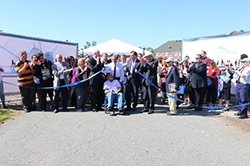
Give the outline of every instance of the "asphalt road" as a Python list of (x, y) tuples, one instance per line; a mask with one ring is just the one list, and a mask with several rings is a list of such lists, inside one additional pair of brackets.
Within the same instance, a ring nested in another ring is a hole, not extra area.
[(232, 129), (219, 121), (220, 117), (206, 111), (198, 112), (184, 110), (184, 114), (170, 117), (166, 115), (166, 108), (157, 106), (156, 113), (151, 115), (137, 111), (125, 116), (110, 116), (101, 112), (96, 113), (90, 112), (60, 112), (57, 114), (50, 112), (33, 112), (15, 117), (14, 120), (9, 120), (0, 126), (0, 166), (7, 166), (18, 165), (23, 166), (29, 165), (31, 166), (78, 165), (150, 165), (148, 166), (157, 165), (192, 165), (210, 165), (214, 166), (225, 165), (240, 165), (244, 166), (250, 164), (250, 139), (242, 133)]

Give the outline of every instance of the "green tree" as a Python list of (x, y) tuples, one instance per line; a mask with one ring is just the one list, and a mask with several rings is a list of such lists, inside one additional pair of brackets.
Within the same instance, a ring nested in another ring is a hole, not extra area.
[(84, 44), (84, 49), (86, 49), (90, 47), (94, 46), (98, 43), (95, 41), (91, 41), (93, 42), (86, 41), (85, 46)]

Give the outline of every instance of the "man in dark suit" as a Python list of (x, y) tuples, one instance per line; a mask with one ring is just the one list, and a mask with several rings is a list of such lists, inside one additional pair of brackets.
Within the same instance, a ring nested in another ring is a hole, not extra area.
[[(90, 87), (91, 99), (91, 109), (93, 112), (97, 112), (103, 110), (101, 107), (104, 100), (104, 96), (102, 86), (103, 88), (104, 79), (103, 81), (102, 73), (100, 73), (94, 77), (90, 79)], [(94, 75), (96, 73), (101, 70), (104, 66), (104, 64), (100, 59), (100, 54), (99, 50), (95, 50), (92, 57), (89, 59), (88, 64), (90, 71), (90, 76)]]
[[(150, 55), (145, 55), (143, 59), (142, 57), (140, 61), (141, 62), (140, 67), (140, 72), (144, 74), (148, 80), (152, 82), (156, 87), (157, 85), (157, 73), (158, 61), (154, 59), (154, 58), (152, 54), (148, 54)], [(143, 94), (144, 102), (144, 108), (143, 112), (148, 112), (148, 114), (150, 114), (154, 113), (154, 108), (156, 92), (156, 88), (150, 83), (145, 79), (143, 79), (142, 84), (143, 88), (145, 93)]]
[[(189, 80), (190, 81), (189, 86), (189, 94), (191, 98), (192, 104), (196, 104), (195, 111), (200, 111), (203, 109), (198, 106), (202, 106), (204, 99), (206, 91), (207, 83), (207, 69), (206, 64), (203, 63), (201, 54), (197, 54), (195, 58), (196, 62), (195, 63), (191, 63), (187, 72), (190, 73)], [(191, 106), (187, 108), (195, 108)]]
[[(168, 66), (168, 69), (166, 77), (166, 92), (170, 95), (177, 98), (177, 94), (176, 92), (178, 91), (180, 83), (179, 75), (177, 67), (174, 64), (173, 66), (174, 59), (172, 58), (167, 58), (169, 59), (165, 60)], [(176, 99), (174, 99), (170, 97), (168, 97), (168, 101), (169, 109), (170, 113), (167, 113), (167, 115), (175, 115), (177, 114), (176, 103)]]
[(138, 103), (138, 99), (140, 80), (140, 75), (137, 73), (135, 73), (136, 68), (138, 71), (140, 63), (140, 62), (137, 58), (137, 52), (133, 51), (131, 51), (130, 55), (130, 59), (127, 64), (125, 68), (124, 66), (124, 73), (125, 77), (123, 79), (123, 84), (125, 96), (127, 108), (126, 110), (131, 110), (131, 98), (133, 102), (133, 110), (134, 112)]

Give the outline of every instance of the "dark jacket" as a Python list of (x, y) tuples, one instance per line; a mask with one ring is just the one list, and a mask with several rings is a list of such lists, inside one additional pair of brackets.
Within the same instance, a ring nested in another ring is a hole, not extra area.
[(190, 73), (189, 80), (189, 85), (193, 88), (200, 88), (207, 87), (207, 68), (206, 64), (202, 63), (204, 62), (200, 62), (198, 63), (187, 70), (188, 73)]
[[(87, 74), (87, 79), (89, 76), (90, 71), (89, 68), (85, 71), (82, 71), (79, 66), (78, 68), (77, 66), (75, 73), (76, 77), (76, 81), (80, 81), (83, 80), (83, 76), (86, 72)], [(82, 90), (86, 89), (89, 85), (89, 81), (86, 81), (82, 83), (76, 85), (76, 87), (82, 89)]]
[[(156, 87), (157, 85), (157, 73), (158, 61), (154, 59), (153, 58), (151, 62), (148, 62), (143, 65), (141, 63), (140, 68), (140, 72), (145, 75), (145, 77), (149, 79)], [(142, 82), (144, 84), (147, 86), (152, 86), (147, 80), (143, 79)]]
[(170, 70), (170, 72), (169, 70), (166, 76), (166, 92), (169, 93), (170, 93), (169, 88), (169, 86), (167, 85), (174, 83), (175, 85), (175, 89), (177, 90), (179, 89), (180, 81), (178, 69), (177, 70), (176, 66), (173, 65)]
[[(88, 62), (88, 64), (90, 71), (90, 76), (94, 75), (96, 73), (101, 70), (103, 70), (101, 69), (105, 66), (102, 64), (101, 65), (101, 61), (99, 64), (97, 64), (95, 59), (92, 57), (91, 57)], [(98, 86), (98, 85), (102, 86), (104, 81), (102, 75), (102, 73), (100, 73), (94, 77), (90, 79), (90, 85), (93, 85)]]
[[(38, 79), (39, 77), (40, 82), (40, 86), (52, 85), (53, 87), (53, 81), (52, 66), (52, 62), (48, 60), (45, 59), (44, 63), (39, 64), (41, 65), (35, 65), (37, 66), (35, 70), (35, 75)], [(50, 76), (46, 76), (49, 78), (45, 81), (44, 82), (43, 77), (42, 70), (44, 69), (48, 69), (50, 74)]]
[(133, 69), (133, 73), (131, 74), (130, 70), (132, 66), (132, 60), (130, 59), (127, 64), (125, 68), (124, 66), (124, 73), (123, 84), (127, 84), (130, 80), (133, 84), (139, 85), (140, 83), (140, 76), (139, 74), (134, 72), (136, 68), (138, 70), (139, 70), (140, 62), (138, 59), (136, 61)]

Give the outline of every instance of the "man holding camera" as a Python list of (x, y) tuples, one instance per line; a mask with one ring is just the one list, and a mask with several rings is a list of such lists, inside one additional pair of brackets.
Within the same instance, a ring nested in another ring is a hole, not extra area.
[(190, 108), (195, 108), (195, 111), (200, 111), (203, 109), (199, 107), (202, 106), (204, 99), (206, 91), (207, 83), (207, 70), (206, 63), (205, 65), (202, 61), (202, 56), (201, 54), (197, 54), (195, 58), (195, 62), (191, 63), (187, 72), (190, 73), (189, 82), (190, 80), (189, 89), (189, 93), (191, 98), (192, 104), (196, 105), (195, 107), (191, 106), (187, 107)]

